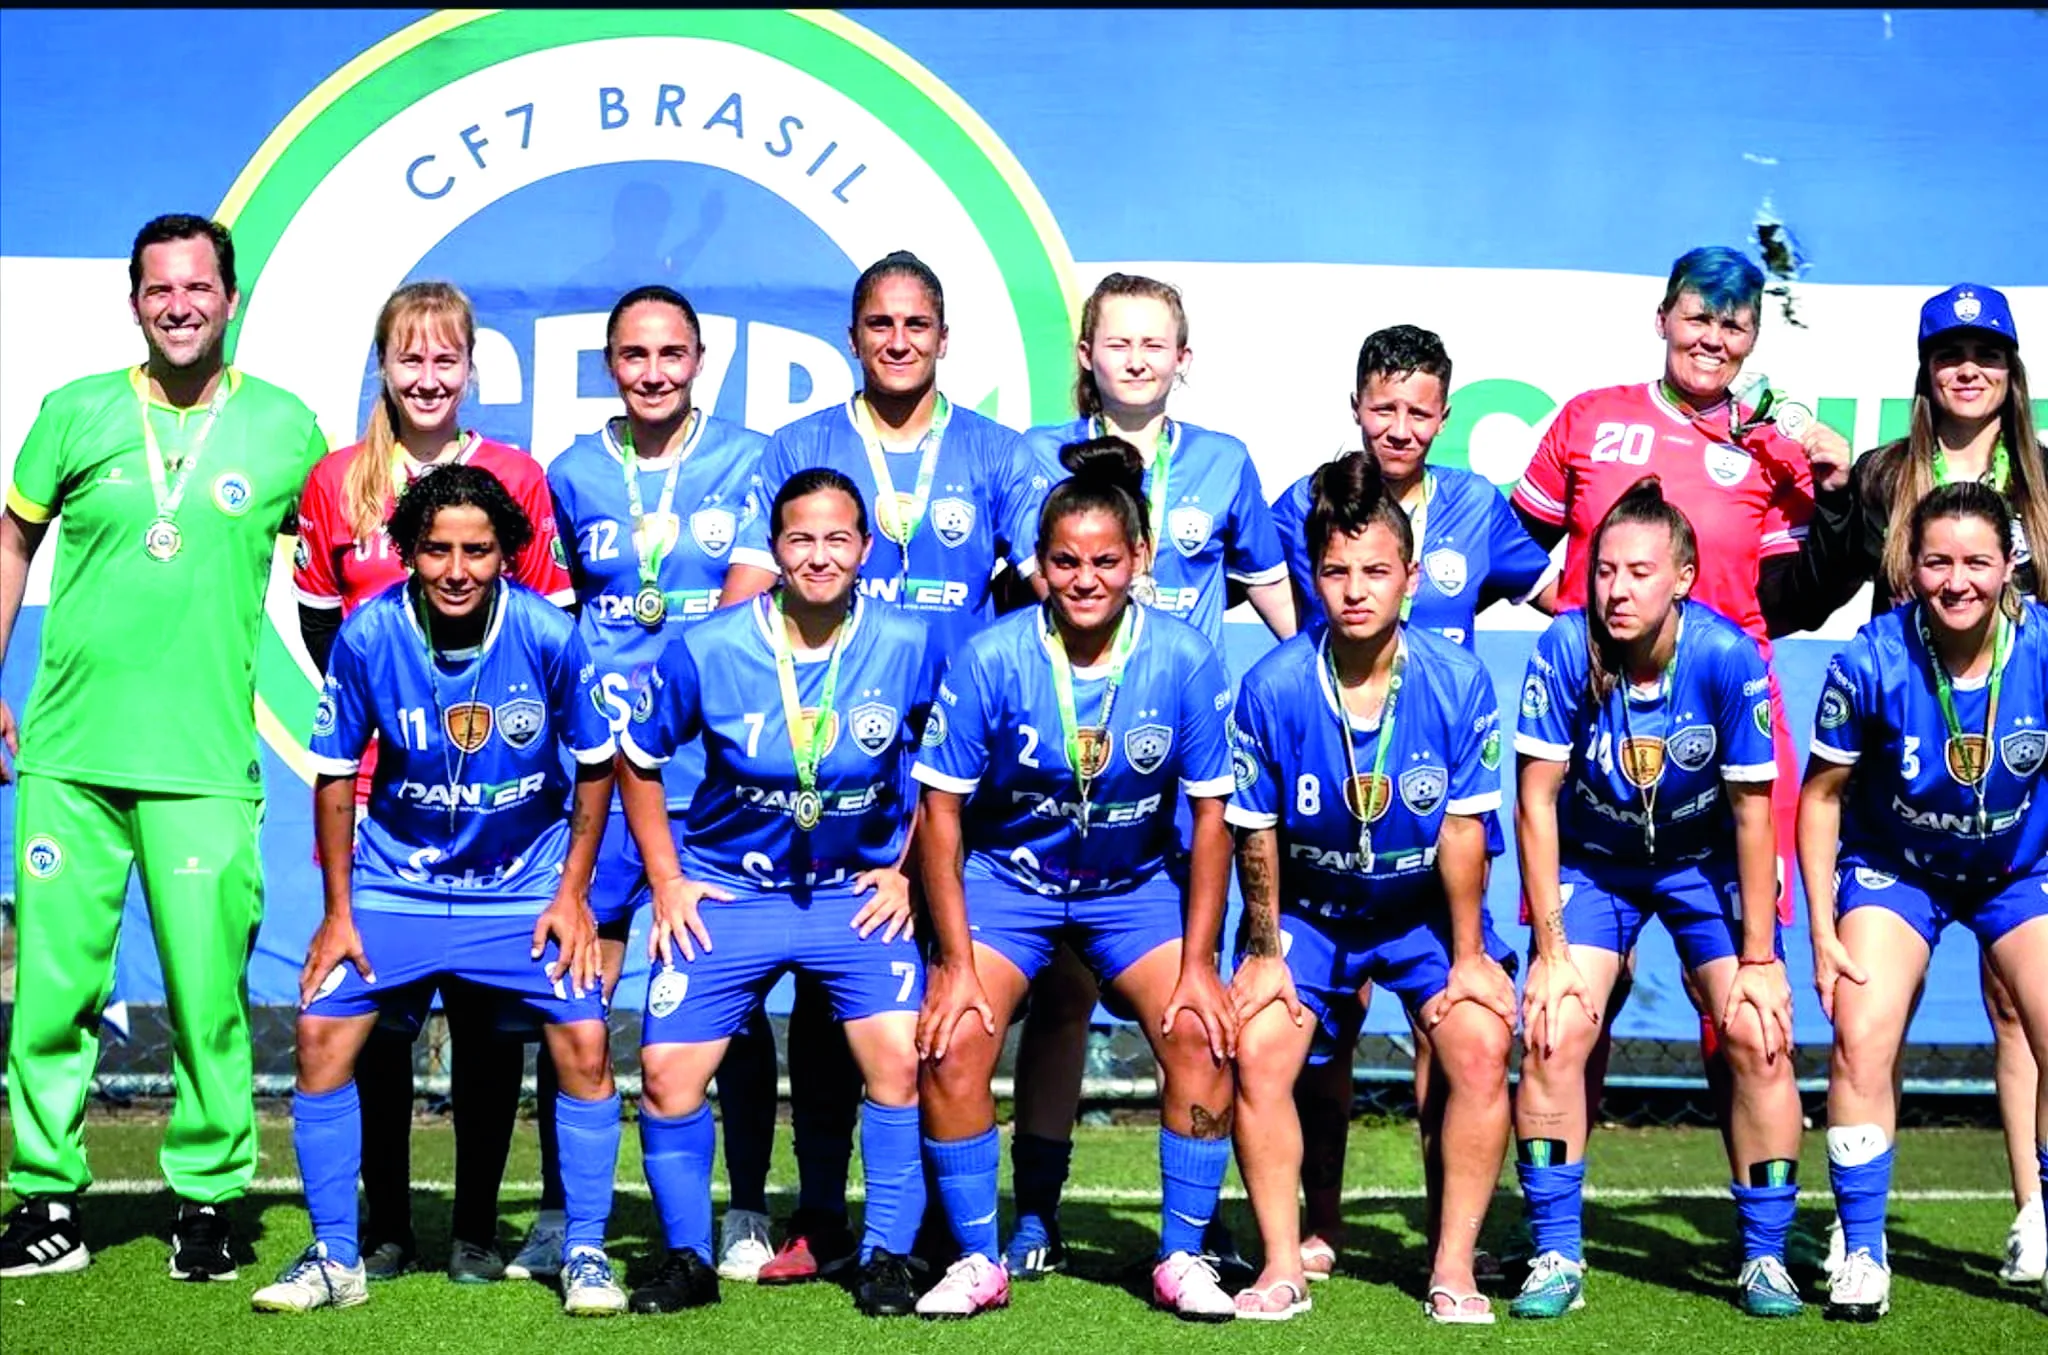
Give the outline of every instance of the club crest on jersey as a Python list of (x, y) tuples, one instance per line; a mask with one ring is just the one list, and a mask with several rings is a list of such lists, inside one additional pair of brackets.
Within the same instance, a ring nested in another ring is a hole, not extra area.
[(1986, 738), (1981, 735), (1966, 734), (1948, 737), (1945, 744), (1945, 763), (1950, 776), (1963, 786), (1975, 786), (1988, 772), (1988, 747)]
[(893, 707), (871, 702), (855, 707), (849, 712), (848, 721), (854, 744), (871, 757), (879, 756), (890, 744), (898, 726), (897, 712)]
[(1371, 822), (1383, 817), (1392, 799), (1393, 781), (1384, 774), (1365, 773), (1346, 778), (1343, 784), (1343, 794), (1347, 808), (1353, 817), (1365, 822)]
[(295, 568), (302, 571), (309, 569), (311, 561), (310, 549), (305, 539), (301, 536), (297, 541), (294, 551), (294, 560)]
[(1124, 744), (1127, 760), (1139, 774), (1150, 775), (1163, 765), (1172, 747), (1173, 733), (1170, 727), (1162, 724), (1147, 724), (1132, 729), (1125, 734)]
[(38, 834), (25, 843), (24, 854), (25, 868), (30, 877), (40, 881), (45, 881), (55, 878), (63, 869), (64, 859), (62, 850), (54, 838), (46, 834)]
[(1658, 784), (1664, 772), (1665, 740), (1655, 737), (1624, 737), (1619, 743), (1617, 761), (1626, 779), (1639, 789), (1648, 789)]
[(1817, 723), (1822, 729), (1837, 729), (1848, 723), (1851, 713), (1847, 697), (1838, 689), (1831, 686), (1824, 693), (1818, 710)]
[(652, 1017), (663, 1018), (673, 1014), (680, 1006), (687, 995), (688, 983), (687, 974), (672, 968), (663, 968), (651, 979), (647, 1002), (647, 1011)]
[(737, 522), (734, 514), (725, 508), (713, 507), (698, 510), (691, 515), (689, 525), (692, 537), (706, 556), (721, 557), (730, 549), (736, 534)]
[(239, 517), (249, 509), (253, 496), (251, 485), (247, 477), (237, 472), (227, 472), (216, 478), (212, 486), (212, 494), (217, 507), (226, 515)]
[(821, 760), (836, 746), (840, 722), (837, 711), (820, 712), (817, 708), (806, 707), (800, 712), (796, 740), (807, 748), (813, 739), (816, 722), (822, 717), (827, 723), (819, 756)]
[(1710, 478), (1723, 488), (1733, 488), (1741, 483), (1748, 474), (1753, 464), (1752, 456), (1740, 447), (1724, 443), (1711, 443), (1706, 446), (1704, 457), (1705, 468)]
[(1854, 880), (1865, 889), (1879, 890), (1891, 887), (1896, 883), (1896, 876), (1864, 866), (1858, 866), (1853, 869)]
[(1718, 745), (1717, 731), (1710, 725), (1696, 725), (1683, 728), (1670, 736), (1666, 743), (1666, 750), (1672, 762), (1685, 772), (1697, 772), (1703, 769), (1713, 757)]
[(1550, 703), (1546, 687), (1539, 676), (1531, 675), (1526, 679), (1521, 698), (1520, 710), (1523, 717), (1532, 720), (1542, 718), (1550, 710)]
[[(535, 741), (545, 724), (545, 707), (543, 702), (534, 698), (520, 698), (500, 704), (495, 711), (497, 726), (504, 741), (515, 750), (523, 750)], [(643, 693), (642, 700), (648, 700), (652, 690)]]
[(1235, 746), (1232, 752), (1232, 761), (1235, 789), (1239, 792), (1247, 791), (1258, 780), (1258, 767), (1257, 760), (1249, 750), (1242, 746)]
[(2048, 758), (2048, 732), (2030, 729), (2017, 731), (2004, 737), (2000, 742), (2000, 754), (2007, 768), (2014, 776), (2023, 779), (2031, 776), (2042, 766), (2044, 758)]
[(1444, 768), (1431, 765), (1411, 769), (1401, 774), (1398, 783), (1401, 799), (1410, 811), (1418, 816), (1427, 816), (1443, 802), (1447, 789), (1447, 773)]
[(1113, 743), (1104, 727), (1081, 727), (1076, 732), (1076, 739), (1078, 762), (1076, 769), (1080, 775), (1090, 778), (1099, 777), (1108, 765)]
[(1497, 770), (1501, 765), (1503, 749), (1503, 738), (1501, 730), (1497, 726), (1487, 731), (1482, 743), (1480, 755), (1482, 766), (1489, 771)]
[(444, 727), (447, 737), (463, 754), (476, 753), (488, 741), (494, 725), (494, 712), (490, 705), (479, 702), (463, 702), (448, 708), (444, 717)]
[(632, 537), (635, 550), (640, 559), (657, 561), (666, 557), (678, 541), (681, 523), (678, 515), (671, 512), (651, 512), (643, 515), (634, 526)]
[(1185, 557), (1191, 558), (1198, 554), (1208, 542), (1214, 523), (1212, 515), (1199, 508), (1185, 505), (1172, 509), (1166, 517), (1168, 534), (1174, 545)]
[(1429, 553), (1423, 557), (1424, 568), (1429, 578), (1439, 591), (1447, 596), (1455, 596), (1462, 592), (1468, 578), (1466, 557), (1458, 551), (1444, 548)]
[(975, 520), (975, 508), (971, 502), (957, 497), (947, 497), (932, 502), (929, 511), (931, 524), (938, 539), (948, 548), (957, 548), (965, 542), (972, 532)]
[(332, 688), (328, 687), (323, 693), (316, 705), (312, 725), (312, 731), (315, 736), (325, 736), (333, 733), (337, 725), (337, 711)]
[(921, 740), (922, 747), (937, 748), (945, 742), (947, 735), (947, 725), (943, 706), (935, 702), (930, 708)]
[(1755, 702), (1752, 711), (1753, 722), (1760, 733), (1767, 738), (1772, 737), (1773, 729), (1771, 705), (1769, 699)]

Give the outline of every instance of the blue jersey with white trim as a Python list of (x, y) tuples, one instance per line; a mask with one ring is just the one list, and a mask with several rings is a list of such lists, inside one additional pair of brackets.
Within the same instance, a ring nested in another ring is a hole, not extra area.
[[(1474, 656), (1442, 637), (1417, 627), (1402, 626), (1403, 681), (1394, 703), (1392, 735), (1377, 779), (1373, 774), (1384, 732), (1383, 714), (1368, 724), (1342, 711), (1329, 674), (1325, 628), (1298, 635), (1263, 656), (1243, 678), (1235, 706), (1234, 766), (1237, 787), (1225, 817), (1246, 829), (1278, 829), (1282, 908), (1334, 918), (1413, 908), (1437, 897), (1436, 850), (1445, 816), (1489, 816), (1501, 806), (1502, 732), (1490, 675)], [(1370, 814), (1372, 860), (1362, 858), (1361, 830)]]
[[(1583, 609), (1559, 613), (1540, 638), (1523, 683), (1515, 749), (1522, 756), (1571, 764), (1559, 799), (1558, 824), (1561, 858), (1641, 865), (1691, 861), (1734, 850), (1733, 815), (1721, 782), (1768, 784), (1776, 779), (1768, 674), (1756, 642), (1723, 616), (1690, 599), (1681, 604), (1681, 628), (1667, 695), (1661, 683), (1642, 689), (1621, 682), (1598, 707), (1588, 707), (1587, 621)], [(1646, 840), (1646, 812), (1654, 811), (1655, 855)]]
[[(1191, 624), (1221, 653), (1227, 580), (1252, 585), (1282, 581), (1288, 576), (1286, 559), (1254, 465), (1245, 444), (1234, 437), (1176, 420), (1169, 422), (1167, 499), (1163, 536), (1155, 545), (1157, 598), (1152, 608)], [(1092, 419), (1084, 418), (1067, 423), (1034, 428), (1024, 436), (1043, 477), (1054, 486), (1070, 476), (1059, 460), (1060, 447), (1096, 436)], [(1144, 479), (1147, 506), (1158, 469), (1153, 447), (1139, 449), (1148, 461)]]
[(1985, 731), (1990, 695), (1988, 677), (1951, 684), (1960, 737), (1952, 736), (1939, 703), (1931, 660), (1917, 632), (1917, 602), (1905, 604), (1868, 622), (1829, 664), (1809, 749), (1814, 758), (1857, 767), (1844, 800), (1842, 844), (1867, 860), (1939, 878), (1978, 881), (2035, 868), (2048, 848), (2048, 810), (2041, 807), (2044, 762), (2048, 762), (2048, 610), (2031, 599), (2024, 601), (2000, 681), (1996, 730)]
[[(782, 624), (769, 594), (714, 615), (669, 647), (621, 740), (625, 755), (641, 767), (655, 768), (701, 735), (706, 767), (681, 825), (682, 865), (688, 878), (759, 892), (797, 892), (846, 885), (860, 872), (896, 864), (902, 857), (912, 804), (907, 768), (936, 685), (937, 650), (922, 620), (900, 609), (857, 600), (850, 615), (816, 783), (824, 814), (810, 832), (798, 832), (792, 813), (799, 785), (769, 627)], [(794, 655), (794, 677), (806, 724), (819, 717), (829, 665), (829, 651)]]
[[(1046, 490), (1020, 448), (1017, 432), (955, 403), (937, 453), (926, 512), (905, 550), (880, 532), (875, 478), (849, 400), (794, 421), (769, 438), (761, 460), (762, 514), (744, 540), (750, 548), (766, 554), (769, 542), (767, 511), (783, 484), (800, 470), (823, 467), (842, 472), (859, 488), (867, 507), (874, 544), (858, 585), (864, 597), (895, 603), (920, 616), (949, 654), (994, 617), (990, 582), (999, 559), (1026, 576), (1034, 570), (1038, 513)], [(922, 447), (883, 453), (895, 490), (910, 493), (917, 484)]]
[[(683, 447), (671, 504), (660, 503), (670, 461), (637, 459), (645, 539), (637, 543), (624, 480), (624, 460), (616, 421), (578, 439), (549, 465), (547, 476), (580, 610), (578, 627), (598, 667), (605, 702), (615, 731), (623, 729), (660, 653), (677, 635), (718, 608), (728, 568), (737, 563), (775, 568), (765, 551), (750, 555), (744, 539), (762, 510), (757, 477), (765, 437), (701, 411)], [(641, 587), (640, 549), (659, 549), (657, 583), (665, 595), (667, 616), (662, 626), (650, 629), (634, 619), (634, 600)]]
[[(1088, 740), (1104, 760), (1091, 782), (1086, 834), (1077, 828), (1083, 808), (1068, 754), (1056, 692), (1046, 610), (1038, 607), (1005, 616), (971, 640), (946, 669), (913, 775), (928, 786), (968, 797), (963, 816), (967, 879), (996, 879), (1046, 895), (1097, 896), (1127, 892), (1155, 876), (1178, 852), (1175, 824), (1176, 796), (1227, 797), (1232, 785), (1227, 729), (1230, 689), (1216, 653), (1200, 633), (1171, 617), (1134, 606), (1129, 613), (1136, 628), (1103, 740)], [(1105, 663), (1073, 671), (1073, 702), (1078, 725), (1099, 730), (1111, 666)]]
[(585, 765), (609, 762), (616, 749), (585, 643), (569, 615), (522, 585), (504, 580), (481, 647), (467, 658), (429, 657), (408, 582), (394, 585), (361, 606), (340, 626), (313, 726), (311, 763), (322, 775), (353, 776), (372, 734), (379, 750), (366, 816), (358, 827), (353, 877), (359, 894), (375, 890), (381, 908), (411, 911), (536, 914), (548, 904), (559, 882), (568, 847), (571, 782), (562, 753)]
[[(1421, 540), (1416, 543), (1420, 574), (1408, 621), (1472, 650), (1476, 614), (1498, 598), (1521, 604), (1539, 592), (1554, 569), (1549, 554), (1535, 542), (1498, 489), (1484, 477), (1467, 470), (1431, 467), (1426, 471), (1427, 500)], [(1295, 482), (1273, 503), (1272, 514), (1292, 576), (1300, 583), (1305, 602), (1300, 623), (1304, 630), (1327, 621), (1315, 584), (1317, 563), (1309, 559), (1305, 528), (1311, 505), (1311, 474)]]

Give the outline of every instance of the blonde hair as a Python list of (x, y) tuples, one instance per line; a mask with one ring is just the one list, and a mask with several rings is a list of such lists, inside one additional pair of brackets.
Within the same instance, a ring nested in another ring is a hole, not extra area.
[[(1084, 304), (1078, 341), (1084, 345), (1093, 345), (1103, 300), (1114, 297), (1150, 298), (1167, 306), (1176, 326), (1176, 348), (1185, 349), (1188, 343), (1189, 327), (1180, 292), (1170, 284), (1148, 277), (1112, 272), (1102, 279)], [(1099, 415), (1103, 408), (1100, 392), (1090, 362), (1079, 362), (1074, 394), (1075, 410), (1085, 418)]]
[(356, 540), (370, 539), (382, 528), (392, 509), (391, 458), (398, 441), (398, 410), (381, 373), (382, 363), (391, 347), (424, 332), (453, 330), (473, 357), (476, 324), (472, 304), (460, 290), (447, 282), (423, 281), (403, 285), (388, 298), (379, 315), (375, 331), (375, 348), (380, 370), (380, 392), (360, 446), (342, 481), (342, 512)]
[[(1889, 455), (1891, 467), (1880, 464), (1872, 469), (1891, 471), (1886, 500), (1891, 513), (1884, 539), (1877, 586), (1893, 597), (1911, 596), (1913, 568), (1912, 531), (1913, 509), (1935, 489), (1933, 460), (1937, 445), (1937, 414), (1928, 362), (1923, 357), (1916, 380), (1908, 437), (1870, 455)], [(2010, 481), (2005, 491), (2014, 518), (2023, 531), (2034, 558), (2034, 593), (2048, 604), (2048, 474), (2035, 428), (2025, 369), (2016, 348), (2009, 352), (2008, 392), (2000, 414), (2000, 431), (2010, 464)]]

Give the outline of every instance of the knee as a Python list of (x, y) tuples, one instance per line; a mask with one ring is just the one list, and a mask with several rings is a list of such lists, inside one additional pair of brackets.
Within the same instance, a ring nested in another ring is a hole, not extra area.
[(1888, 1092), (1891, 1087), (1895, 1054), (1888, 1039), (1881, 1038), (1870, 1021), (1851, 1019), (1838, 1019), (1830, 1064), (1830, 1083), (1838, 1080), (1859, 1093)]
[(1305, 1064), (1300, 1051), (1292, 1047), (1293, 1042), (1277, 1036), (1260, 1022), (1247, 1026), (1240, 1036), (1234, 1073), (1236, 1094), (1241, 1103), (1260, 1108), (1294, 1104), (1297, 1084), (1305, 1083), (1303, 1072)]
[(571, 1032), (568, 1038), (550, 1041), (560, 1092), (579, 1100), (594, 1100), (608, 1097), (613, 1089), (607, 1037), (603, 1026), (594, 1022), (586, 1032), (580, 1023), (573, 1027), (557, 1027)]
[(868, 1100), (885, 1107), (905, 1107), (917, 1104), (920, 1084), (920, 1067), (914, 1049), (907, 1044), (901, 1051), (892, 1050), (865, 1075), (865, 1095)]
[(1453, 1030), (1449, 1019), (1438, 1027), (1438, 1035), (1427, 1044), (1436, 1076), (1444, 1077), (1454, 1090), (1467, 1094), (1504, 1093), (1512, 1036), (1506, 1023), (1488, 1014), (1461, 1020)]
[(659, 1117), (670, 1119), (693, 1114), (705, 1102), (708, 1080), (690, 1076), (676, 1046), (644, 1046), (641, 1056), (643, 1107)]
[(354, 1074), (355, 1057), (360, 1040), (352, 1039), (348, 1023), (325, 1019), (301, 1017), (296, 1033), (297, 1090), (316, 1094), (334, 1090), (350, 1080)]
[(941, 1059), (923, 1061), (918, 1070), (919, 1094), (927, 1105), (944, 1107), (963, 1104), (989, 1096), (997, 1045), (978, 1024), (964, 1021)]
[(1155, 1054), (1166, 1081), (1186, 1089), (1189, 1096), (1206, 1099), (1216, 1096), (1220, 1088), (1223, 1096), (1230, 1096), (1231, 1066), (1214, 1056), (1207, 1033), (1201, 1022), (1183, 1012), (1170, 1031), (1155, 1045)]
[(1792, 1079), (1791, 1060), (1781, 1047), (1774, 1058), (1768, 1054), (1761, 1024), (1753, 1013), (1745, 1011), (1736, 1021), (1719, 1027), (1721, 1046), (1732, 1074), (1747, 1081), (1762, 1082)]

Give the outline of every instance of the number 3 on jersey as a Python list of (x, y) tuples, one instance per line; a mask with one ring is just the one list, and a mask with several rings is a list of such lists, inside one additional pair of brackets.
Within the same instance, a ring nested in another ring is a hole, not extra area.
[(1647, 463), (1654, 441), (1654, 430), (1647, 425), (1605, 422), (1598, 425), (1589, 455), (1593, 463), (1617, 461), (1629, 465), (1642, 465)]

